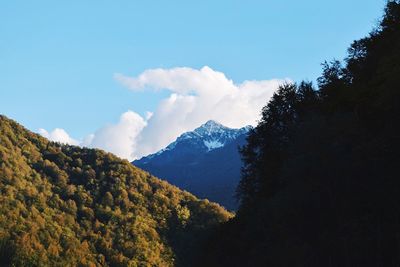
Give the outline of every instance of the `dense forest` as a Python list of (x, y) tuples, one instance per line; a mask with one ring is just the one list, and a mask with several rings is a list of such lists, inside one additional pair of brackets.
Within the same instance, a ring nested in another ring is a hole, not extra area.
[(250, 134), (247, 145), (241, 148), (244, 165), (238, 193), (241, 204), (236, 217), (223, 225), (210, 241), (199, 266), (400, 266), (400, 117), (400, 1), (388, 1), (384, 15), (379, 24), (367, 37), (353, 42), (348, 50), (348, 57), (342, 62), (335, 60), (323, 64), (323, 71), (316, 88), (309, 82), (282, 85), (262, 111), (262, 118), (257, 126)]
[(0, 266), (190, 266), (194, 260), (203, 240), (214, 226), (229, 219), (232, 215), (218, 205), (205, 200), (201, 201), (192, 195), (156, 178), (109, 153), (98, 150), (58, 144), (47, 140), (29, 131), (10, 119), (0, 115)]

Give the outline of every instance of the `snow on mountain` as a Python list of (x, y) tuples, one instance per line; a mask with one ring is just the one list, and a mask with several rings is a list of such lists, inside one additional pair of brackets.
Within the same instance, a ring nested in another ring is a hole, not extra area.
[(175, 141), (159, 151), (153, 154), (148, 155), (136, 161), (137, 162), (145, 163), (168, 152), (173, 153), (174, 150), (181, 152), (180, 150), (186, 150), (186, 153), (190, 153), (190, 151), (197, 153), (204, 153), (209, 152), (215, 149), (220, 148), (231, 142), (241, 135), (248, 132), (251, 128), (251, 126), (247, 126), (239, 129), (235, 129), (227, 127), (213, 120), (209, 120), (204, 124), (197, 128), (192, 131), (184, 133), (178, 137)]
[(180, 136), (172, 143), (165, 148), (152, 155), (159, 155), (164, 152), (170, 150), (174, 149), (178, 144), (185, 143), (190, 143), (194, 146), (201, 151), (206, 152), (222, 147), (234, 140), (239, 136), (249, 131), (252, 126), (248, 126), (238, 129), (234, 129), (224, 126), (217, 122), (212, 120), (209, 120), (204, 124), (192, 131), (184, 133)]
[(212, 141), (205, 141), (203, 142), (204, 144), (208, 149), (208, 151), (210, 151), (217, 148), (224, 146), (224, 144), (218, 141), (214, 140)]

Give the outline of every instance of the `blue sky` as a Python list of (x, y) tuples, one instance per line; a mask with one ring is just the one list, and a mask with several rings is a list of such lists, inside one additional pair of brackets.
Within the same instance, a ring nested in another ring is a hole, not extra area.
[[(115, 79), (114, 74), (119, 73), (131, 77), (136, 77), (146, 70), (156, 68), (169, 69), (177, 67), (187, 67), (198, 71), (205, 65), (239, 84), (246, 80), (265, 80), (289, 78), (294, 81), (315, 80), (321, 72), (320, 62), (334, 58), (342, 59), (351, 41), (366, 35), (380, 18), (385, 2), (381, 0), (325, 1), (181, 1), (89, 1), (25, 1), (12, 0), (0, 2), (0, 112), (16, 120), (35, 131), (41, 128), (51, 130), (57, 127), (65, 129), (74, 138), (81, 139), (107, 125), (117, 123), (124, 112), (131, 110), (144, 117), (146, 111), (155, 111), (162, 100), (168, 98), (174, 90), (130, 90)], [(151, 82), (145, 87), (156, 87)]]

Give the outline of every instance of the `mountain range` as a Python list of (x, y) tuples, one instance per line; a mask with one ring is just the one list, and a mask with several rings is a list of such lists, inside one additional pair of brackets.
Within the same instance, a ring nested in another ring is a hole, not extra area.
[(246, 143), (246, 137), (252, 126), (248, 126), (238, 129), (234, 129), (226, 127), (215, 121), (210, 120), (192, 131), (184, 133), (178, 137), (175, 141), (156, 153), (141, 158), (141, 159), (133, 161), (133, 164), (165, 180), (202, 198), (206, 198), (219, 203), (229, 209), (234, 210), (237, 208), (238, 204), (235, 198), (235, 191), (240, 178), (241, 161), (238, 148)]

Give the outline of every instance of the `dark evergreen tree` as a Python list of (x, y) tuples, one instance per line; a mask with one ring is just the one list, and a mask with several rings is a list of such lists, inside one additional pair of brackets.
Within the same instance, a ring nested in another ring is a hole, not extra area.
[(400, 266), (400, 260), (400, 177), (398, 167), (400, 160), (399, 118), (400, 92), (398, 81), (400, 74), (400, 1), (388, 1), (381, 24), (370, 35), (352, 44), (344, 63), (335, 60), (323, 65), (322, 75), (318, 80), (318, 91), (314, 90), (311, 84), (303, 82), (298, 85), (288, 84), (282, 86), (262, 111), (262, 119), (249, 136), (247, 145), (241, 149), (244, 162), (242, 180), (238, 189), (241, 205), (236, 217), (222, 226), (210, 241), (202, 263), (206, 266)]

